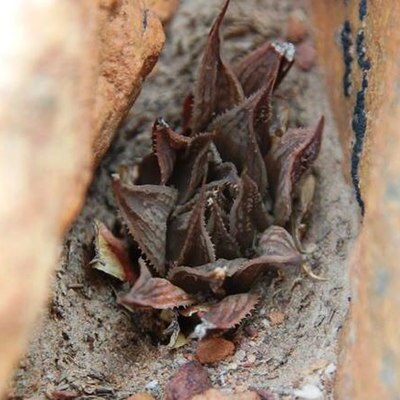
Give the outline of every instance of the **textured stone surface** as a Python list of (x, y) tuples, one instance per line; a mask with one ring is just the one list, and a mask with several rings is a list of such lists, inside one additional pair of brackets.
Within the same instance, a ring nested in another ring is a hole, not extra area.
[(398, 52), (400, 44), (400, 30), (397, 20), (400, 10), (400, 3), (394, 2), (355, 0), (344, 2), (325, 1), (311, 2), (319, 43), (320, 58), (324, 65), (331, 101), (347, 158), (344, 168), (357, 187), (359, 200), (365, 207), (365, 215), (357, 247), (353, 253), (352, 284), (353, 288), (352, 305), (346, 330), (342, 342), (342, 361), (338, 372), (337, 399), (396, 399), (400, 390), (400, 271), (398, 263), (400, 256), (400, 160), (399, 156), (400, 148), (400, 102), (399, 93), (400, 71)]
[(0, 201), (0, 263), (1, 267), (0, 290), (0, 392), (13, 365), (22, 351), (30, 329), (47, 296), (47, 289), (52, 270), (58, 258), (62, 236), (84, 200), (85, 190), (92, 175), (93, 153), (97, 161), (107, 148), (116, 127), (138, 93), (143, 79), (155, 63), (164, 39), (161, 23), (150, 13), (143, 10), (140, 3), (126, 0), (98, 1), (49, 0), (45, 2), (32, 0), (24, 2), (10, 2), (5, 5), (0, 18), (0, 36), (7, 39), (0, 42), (0, 182), (2, 187)]

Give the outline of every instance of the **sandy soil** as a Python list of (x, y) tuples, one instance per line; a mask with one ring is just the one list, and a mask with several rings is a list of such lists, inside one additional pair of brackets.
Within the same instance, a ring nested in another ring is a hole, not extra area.
[[(159, 63), (121, 129), (119, 135), (99, 169), (89, 191), (85, 207), (66, 238), (60, 263), (55, 274), (53, 297), (41, 320), (26, 357), (21, 363), (14, 382), (14, 399), (42, 399), (54, 389), (76, 390), (81, 395), (80, 399), (123, 399), (136, 392), (146, 390), (161, 399), (163, 386), (177, 367), (193, 357), (195, 342), (181, 349), (172, 351), (155, 343), (149, 313), (140, 312), (130, 313), (116, 304), (114, 295), (121, 289), (116, 282), (87, 266), (92, 256), (93, 219), (97, 218), (112, 227), (119, 223), (116, 218), (115, 205), (110, 188), (110, 175), (122, 163), (129, 163), (149, 152), (149, 129), (155, 117), (162, 116), (174, 127), (179, 123), (181, 102), (191, 86), (207, 31), (217, 13), (219, 1), (205, 1), (183, 0), (177, 15), (168, 28), (168, 40)], [(315, 272), (327, 278), (325, 282), (317, 282), (296, 271), (269, 287), (262, 288), (264, 296), (255, 313), (232, 337), (238, 349), (232, 358), (208, 369), (214, 385), (227, 389), (245, 389), (250, 386), (268, 389), (280, 399), (293, 399), (308, 383), (321, 391), (321, 398), (332, 398), (332, 384), (335, 372), (337, 339), (342, 327), (350, 299), (347, 256), (357, 232), (358, 212), (351, 189), (344, 181), (341, 174), (341, 156), (336, 132), (326, 100), (322, 80), (317, 67), (306, 73), (295, 66), (280, 90), (282, 96), (289, 99), (292, 125), (314, 125), (322, 113), (327, 119), (321, 155), (315, 168), (318, 181), (314, 213), (306, 241), (312, 250)], [(224, 27), (226, 59), (235, 59), (267, 40), (282, 37), (289, 12), (300, 7), (300, 2), (276, 0), (253, 0), (245, 2), (233, 0)]]

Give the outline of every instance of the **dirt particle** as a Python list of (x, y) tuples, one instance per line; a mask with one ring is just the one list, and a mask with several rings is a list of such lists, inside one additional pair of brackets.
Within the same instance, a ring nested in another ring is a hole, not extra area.
[(279, 311), (271, 311), (268, 315), (268, 317), (270, 321), (272, 326), (279, 325), (280, 325), (284, 322), (285, 318), (285, 314), (283, 312)]
[(54, 400), (71, 400), (76, 398), (80, 395), (75, 391), (63, 390), (58, 390), (54, 391), (50, 394), (49, 399)]
[(196, 355), (197, 360), (201, 363), (213, 363), (221, 361), (225, 359), (233, 354), (235, 350), (235, 345), (230, 341), (223, 338), (214, 337), (214, 338), (203, 339), (199, 343), (197, 348)]

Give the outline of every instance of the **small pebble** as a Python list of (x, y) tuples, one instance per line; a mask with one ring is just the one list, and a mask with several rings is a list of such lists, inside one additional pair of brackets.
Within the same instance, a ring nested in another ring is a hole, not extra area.
[(317, 386), (309, 384), (305, 384), (301, 389), (298, 389), (294, 390), (293, 394), (301, 400), (323, 400), (323, 394), (322, 392)]

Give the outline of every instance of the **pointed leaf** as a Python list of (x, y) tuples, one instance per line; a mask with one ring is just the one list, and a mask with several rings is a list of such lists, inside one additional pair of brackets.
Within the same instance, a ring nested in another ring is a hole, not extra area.
[(216, 200), (213, 200), (211, 207), (211, 211), (208, 223), (207, 224), (207, 229), (210, 235), (212, 243), (214, 244), (216, 258), (232, 259), (240, 257), (240, 250), (239, 246), (237, 242), (230, 234), (226, 228), (223, 219), (222, 215), (222, 211)]
[(259, 257), (249, 260), (236, 268), (236, 271), (231, 274), (225, 285), (226, 290), (231, 293), (243, 292), (249, 290), (252, 286), (262, 274), (271, 269), (282, 268), (286, 268), (300, 266), (302, 262), (301, 254), (297, 250), (289, 233), (281, 227), (273, 226), (266, 230), (260, 239), (259, 247), (259, 251), (262, 255)]
[(203, 338), (209, 330), (227, 330), (236, 326), (252, 311), (259, 300), (258, 296), (254, 294), (245, 293), (243, 294), (239, 294), (228, 296), (218, 303), (211, 307), (211, 308), (202, 318), (202, 323), (195, 328), (195, 335), (200, 338)]
[(190, 141), (190, 139), (173, 131), (165, 121), (161, 117), (154, 122), (152, 134), (153, 144), (153, 151), (157, 158), (158, 163), (161, 175), (161, 185), (165, 185), (171, 176), (173, 171), (178, 150), (188, 148)]
[(250, 176), (257, 184), (261, 193), (264, 194), (267, 188), (267, 176), (264, 161), (261, 154), (254, 131), (253, 120), (255, 107), (259, 104), (261, 92), (247, 99), (239, 105), (218, 117), (210, 124), (209, 129), (216, 131), (216, 136), (214, 142), (223, 160), (233, 162), (237, 168), (241, 173), (246, 167)]
[(294, 191), (303, 174), (309, 169), (319, 154), (321, 144), (324, 121), (323, 116), (315, 129), (290, 129), (285, 133), (267, 158), (268, 171), (270, 175), (271, 187), (274, 198), (274, 210), (275, 224), (284, 226), (291, 216)]
[(113, 188), (119, 209), (124, 220), (131, 234), (147, 258), (160, 274), (164, 274), (165, 268), (165, 255), (166, 241), (167, 219), (176, 202), (177, 196), (176, 190), (170, 187), (150, 185), (144, 185), (140, 186), (125, 184), (121, 182), (117, 175), (113, 182)]
[(226, 0), (224, 5), (219, 15), (212, 26), (200, 66), (198, 77), (194, 92), (194, 103), (192, 121), (192, 129), (194, 133), (204, 131), (213, 117), (241, 102), (244, 98), (242, 89), (236, 77), (229, 66), (222, 61), (220, 54), (220, 27), (230, 1)]
[(156, 309), (168, 309), (188, 305), (193, 303), (193, 299), (181, 289), (173, 285), (166, 279), (152, 277), (145, 263), (142, 259), (139, 259), (140, 269), (140, 274), (139, 278), (129, 292), (118, 300), (123, 305), (131, 307), (150, 307)]
[(126, 281), (132, 283), (136, 280), (138, 276), (130, 260), (127, 247), (123, 241), (115, 237), (109, 229), (102, 223), (98, 221), (95, 221), (95, 228), (96, 232), (95, 243), (96, 255), (91, 263), (94, 268), (113, 276), (122, 281)]
[(260, 82), (266, 84), (273, 80), (275, 89), (279, 84), (289, 70), (293, 63), (295, 50), (293, 44), (286, 42), (275, 42), (273, 43), (267, 43), (253, 51), (240, 61), (234, 68), (234, 72), (243, 88), (245, 96), (249, 96), (256, 92), (261, 87)]
[(187, 235), (185, 240), (179, 257), (176, 263), (186, 265), (194, 266), (215, 261), (215, 251), (209, 235), (206, 229), (204, 216), (205, 206), (205, 192), (203, 187), (201, 195), (198, 202), (195, 205), (191, 214), (188, 226)]
[(253, 180), (245, 173), (243, 173), (239, 185), (239, 192), (237, 197), (233, 204), (230, 215), (230, 233), (240, 245), (242, 252), (245, 253), (247, 249), (252, 248), (255, 238), (256, 232), (265, 230), (269, 224), (266, 211), (257, 187)]
[(170, 184), (177, 188), (179, 192), (179, 196), (178, 198), (179, 204), (182, 204), (189, 200), (199, 186), (207, 171), (208, 157), (208, 153), (210, 145), (214, 137), (214, 133), (201, 133), (191, 138), (189, 147), (185, 151), (178, 153), (173, 175), (170, 180)]

